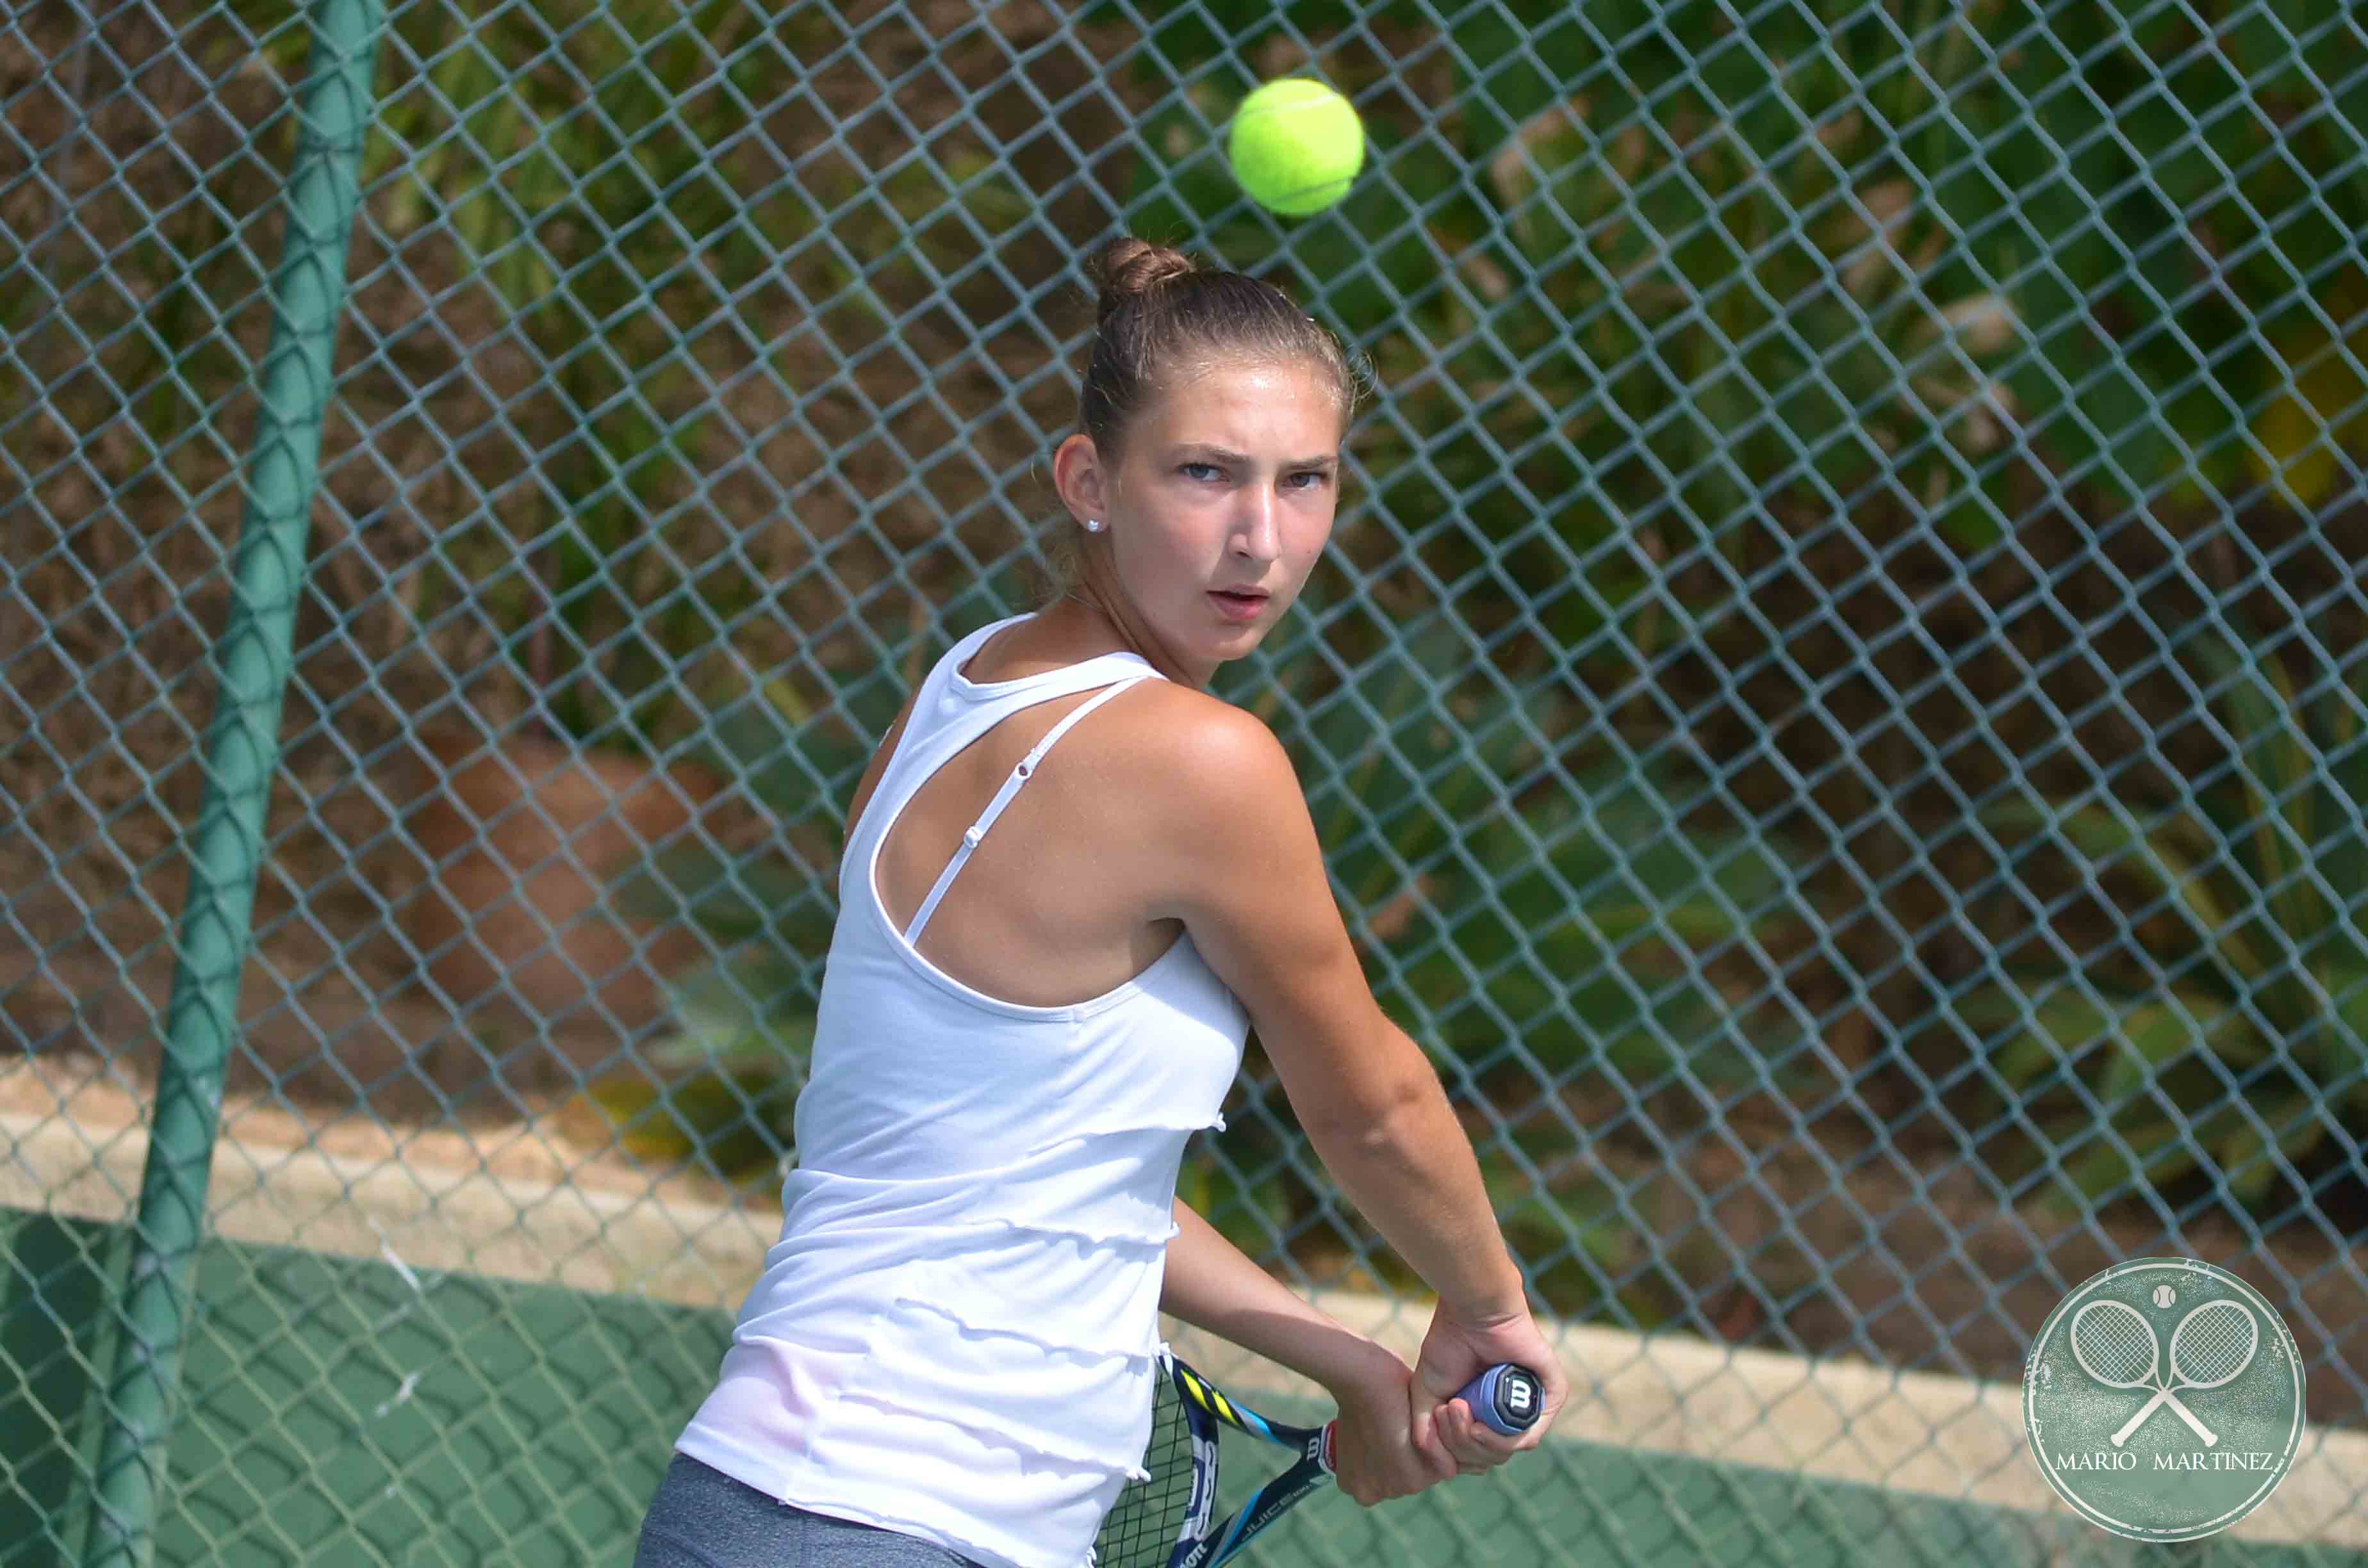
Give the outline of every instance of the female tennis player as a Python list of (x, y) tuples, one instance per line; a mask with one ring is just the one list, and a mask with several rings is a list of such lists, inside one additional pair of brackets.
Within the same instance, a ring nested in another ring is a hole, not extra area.
[[(854, 795), (808, 1084), (797, 1104), (782, 1233), (740, 1314), (715, 1387), (685, 1428), (641, 1534), (636, 1567), (1077, 1568), (1149, 1437), (1160, 1308), (1320, 1382), (1338, 1401), (1339, 1484), (1366, 1505), (1492, 1466), (1537, 1443), (1567, 1392), (1487, 1203), (1474, 1154), (1423, 1053), (1376, 1006), (1330, 892), (1307, 806), (1285, 752), (1259, 721), (1204, 689), (1218, 665), (1249, 653), (1290, 608), (1327, 540), (1358, 382), (1338, 341), (1270, 285), (1126, 238), (1093, 257), (1100, 311), (1076, 433), (1057, 449), (1052, 475), (1069, 517), (1053, 551), (1062, 581), (1044, 608), (986, 625), (949, 650), (892, 726)], [(1252, 1024), (1327, 1173), (1440, 1298), (1417, 1365), (1330, 1320), (1256, 1267), (1174, 1196), (1185, 1141), (1218, 1118)], [(1528, 1366), (1543, 1381), (1545, 1418), (1519, 1438), (1487, 1430), (1454, 1393), (1496, 1362)]]

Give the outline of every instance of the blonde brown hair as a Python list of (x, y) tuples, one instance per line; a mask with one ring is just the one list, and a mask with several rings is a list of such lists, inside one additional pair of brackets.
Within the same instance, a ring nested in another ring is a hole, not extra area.
[[(1201, 268), (1181, 253), (1129, 236), (1106, 243), (1085, 265), (1098, 291), (1097, 326), (1079, 399), (1078, 429), (1091, 437), (1103, 465), (1116, 469), (1136, 422), (1169, 389), (1214, 363), (1237, 360), (1309, 366), (1334, 392), (1344, 433), (1354, 415), (1366, 378), (1334, 335), (1309, 317), (1278, 287), (1239, 273)], [(1053, 577), (1047, 602), (1087, 585), (1089, 537), (1076, 518), (1064, 516), (1046, 546)]]

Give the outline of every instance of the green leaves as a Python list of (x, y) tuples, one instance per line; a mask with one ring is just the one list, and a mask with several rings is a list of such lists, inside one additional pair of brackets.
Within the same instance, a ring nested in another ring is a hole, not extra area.
[(1789, 850), (1718, 809), (1664, 759), (1639, 766), (1598, 756), (1592, 708), (1555, 699), (1552, 687), (1520, 692), (1464, 663), (1468, 633), (1435, 619), (1411, 628), (1356, 663), (1339, 687), (1306, 701), (1315, 718), (1292, 741), (1324, 844), (1349, 914), (1373, 934), (1376, 984), (1423, 1017), (1425, 1043), (1471, 1067), (1502, 1060), (1510, 1043), (1559, 1083), (1585, 1069), (1650, 1080), (1681, 1061), (1712, 1078), (1747, 1080), (1790, 1047), (1790, 1029), (1762, 1025), (1719, 978), (1722, 961), (1750, 960), (1756, 946), (1798, 926)]
[(2329, 665), (2203, 631), (2191, 638), (2183, 658), (2216, 723), (2219, 754), (2170, 800), (2141, 811), (2112, 801), (2055, 810), (2029, 801), (1993, 808), (1984, 819), (2005, 840), (2062, 855), (2070, 881), (2115, 899), (2129, 936), (2066, 973), (2026, 973), (1958, 1005), (1959, 1017), (1989, 1037), (1991, 1076), (2040, 1131), (2023, 1152), (2026, 1169), (2056, 1165), (2069, 1193), (2089, 1200), (2207, 1168), (2242, 1202), (2261, 1201), (2283, 1169), (2317, 1170), (2343, 1155), (2330, 1131), (2368, 1120), (2368, 772), (2359, 738), (2368, 702), (2368, 662)]
[[(1744, 506), (1827, 514), (1894, 480), (1941, 537), (1968, 553), (1999, 541), (2014, 505), (2000, 480), (2014, 460), (2036, 460), (2108, 510), (2167, 491), (2204, 506), (2244, 496), (2265, 481), (2300, 507), (2323, 505), (2368, 433), (2351, 324), (2368, 318), (2357, 235), (2368, 230), (2367, 42), (2320, 0), (2283, 9), (2275, 23), (2237, 0), (2184, 8), (1895, 6), (1830, 0), (1738, 13), (1703, 0), (1401, 8), (1440, 37), (1452, 73), (1417, 106), (1418, 76), (1341, 79), (1366, 104), (1373, 153), (1348, 203), (1312, 224), (1279, 225), (1240, 198), (1215, 143), (1240, 85), (1208, 65), (1246, 58), (1244, 40), (1163, 31), (1137, 62), (1151, 83), (1190, 82), (1154, 110), (1126, 215), (1139, 232), (1189, 232), (1236, 267), (1289, 280), (1374, 353), (1400, 429), (1363, 457), (1384, 495), (1395, 466), (1440, 461), (1473, 432), (1499, 452), (1543, 442), (1566, 471), (1535, 491), (1580, 557), (1646, 508), (1669, 504), (1679, 528), (1707, 531)], [(1336, 22), (1330, 7), (1283, 6), (1240, 18), (1249, 40), (1287, 17), (1310, 39)], [(1977, 309), (2006, 329), (1976, 340), (1933, 326)], [(1476, 528), (1502, 538), (1494, 499), (1467, 493)], [(1489, 393), (1514, 377), (1526, 395), (1495, 403)]]
[(790, 1144), (795, 1096), (803, 1082), (822, 971), (837, 912), (822, 864), (797, 846), (837, 845), (841, 835), (837, 795), (869, 756), (869, 748), (802, 702), (785, 683), (774, 680), (712, 711), (695, 750), (699, 759), (729, 778), (760, 809), (770, 831), (760, 846), (686, 839), (626, 869), (613, 892), (620, 908), (636, 916), (698, 930), (719, 957), (671, 980), (668, 996), (677, 1033), (641, 1055), (655, 1078), (639, 1070), (619, 1073), (594, 1085), (588, 1094), (645, 1159), (704, 1161), (730, 1180), (768, 1173)]

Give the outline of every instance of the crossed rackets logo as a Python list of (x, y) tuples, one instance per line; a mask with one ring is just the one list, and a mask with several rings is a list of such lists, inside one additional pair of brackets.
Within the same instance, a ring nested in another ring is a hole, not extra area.
[(2236, 1299), (2223, 1298), (2194, 1307), (2180, 1319), (2169, 1339), (2168, 1374), (2163, 1368), (2163, 1348), (2155, 1327), (2135, 1309), (2117, 1300), (2093, 1300), (2078, 1310), (2069, 1327), (2074, 1359), (2090, 1378), (2108, 1388), (2155, 1392), (2109, 1439), (2118, 1449), (2158, 1410), (2167, 1406), (2210, 1448), (2220, 1441), (2179, 1396), (2180, 1392), (2222, 1388), (2241, 1374), (2253, 1359), (2260, 1346), (2260, 1325), (2253, 1313)]
[(2239, 1274), (2192, 1256), (2128, 1259), (2091, 1276), (2060, 1300), (2032, 1341), (2022, 1381), (2022, 1416), (2032, 1456), (2049, 1487), (2086, 1520), (2132, 1540), (2157, 1542), (2191, 1540), (2224, 1530), (2264, 1502), (2295, 1464), (2305, 1424), (2305, 1358), (2275, 1307)]

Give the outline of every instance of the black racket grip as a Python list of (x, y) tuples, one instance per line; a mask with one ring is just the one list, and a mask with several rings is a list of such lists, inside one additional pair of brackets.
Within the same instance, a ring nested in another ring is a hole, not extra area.
[(1532, 1426), (1542, 1415), (1543, 1389), (1537, 1378), (1524, 1368), (1508, 1363), (1491, 1367), (1459, 1392), (1479, 1421), (1502, 1435), (1516, 1436)]

